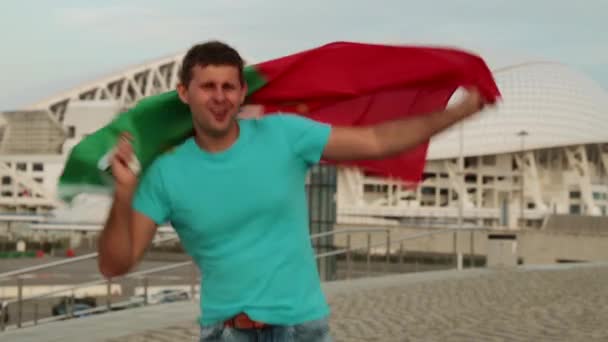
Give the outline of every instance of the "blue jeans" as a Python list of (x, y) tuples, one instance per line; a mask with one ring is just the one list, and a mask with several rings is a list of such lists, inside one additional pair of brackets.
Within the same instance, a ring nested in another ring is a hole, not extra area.
[(329, 330), (328, 319), (322, 319), (291, 326), (276, 325), (261, 329), (238, 329), (223, 326), (223, 323), (218, 323), (213, 325), (201, 327), (200, 342), (333, 342)]

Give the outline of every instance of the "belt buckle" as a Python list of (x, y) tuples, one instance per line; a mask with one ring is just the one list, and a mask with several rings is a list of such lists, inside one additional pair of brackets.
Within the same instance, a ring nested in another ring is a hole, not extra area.
[(254, 321), (247, 315), (243, 313), (237, 315), (230, 319), (224, 322), (224, 326), (233, 328), (242, 329), (259, 329), (263, 328), (267, 326), (267, 324), (260, 322)]

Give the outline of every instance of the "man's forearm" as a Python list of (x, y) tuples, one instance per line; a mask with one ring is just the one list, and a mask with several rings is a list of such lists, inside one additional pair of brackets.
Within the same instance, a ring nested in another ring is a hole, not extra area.
[(397, 154), (414, 147), (426, 141), (431, 137), (449, 127), (467, 115), (457, 108), (453, 108), (440, 112), (436, 112), (426, 115), (392, 121), (379, 124), (373, 127), (374, 133), (379, 144), (380, 153), (376, 157), (381, 158)]
[(336, 127), (332, 129), (328, 142), (323, 151), (323, 158), (327, 160), (341, 161), (373, 159), (380, 159), (396, 155), (423, 143), (431, 137), (458, 122), (480, 111), (486, 104), (479, 93), (474, 90), (467, 95), (463, 101), (441, 112), (430, 113), (405, 119), (396, 120), (365, 127)]
[(133, 211), (131, 203), (133, 194), (130, 192), (126, 193), (115, 194), (111, 210), (105, 226), (99, 238), (99, 259), (98, 257), (100, 271), (107, 277), (116, 276), (126, 273), (131, 267), (133, 262), (132, 251), (133, 246), (130, 226)]

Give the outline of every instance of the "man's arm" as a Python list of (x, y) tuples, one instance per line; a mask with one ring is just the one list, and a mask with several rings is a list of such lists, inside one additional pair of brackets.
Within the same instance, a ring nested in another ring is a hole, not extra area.
[(98, 240), (98, 266), (102, 274), (106, 277), (113, 277), (125, 274), (140, 260), (155, 234), (157, 226), (153, 220), (135, 211), (132, 206), (133, 199), (138, 183), (137, 177), (128, 165), (134, 157), (129, 135), (125, 134), (118, 143), (116, 152), (113, 157), (111, 166), (116, 188), (114, 199), (110, 213), (104, 228)]
[(434, 135), (482, 109), (485, 104), (480, 94), (473, 89), (462, 102), (457, 105), (440, 112), (436, 112), (425, 115), (391, 121), (364, 127), (333, 127), (327, 144), (323, 152), (323, 158), (336, 161), (366, 159), (377, 159), (395, 155), (424, 142)]
[(117, 193), (114, 198), (114, 201), (106, 224), (99, 238), (98, 249), (99, 255), (98, 260), (100, 272), (107, 278), (123, 275), (139, 262), (154, 236), (157, 229), (156, 223), (148, 217), (137, 212), (133, 209), (131, 205), (133, 194), (121, 194)]

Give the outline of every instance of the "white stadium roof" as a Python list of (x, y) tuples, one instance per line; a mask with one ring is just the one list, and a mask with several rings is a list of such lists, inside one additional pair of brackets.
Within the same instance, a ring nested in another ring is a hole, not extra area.
[[(463, 128), (463, 155), (481, 155), (514, 152), (521, 149), (521, 139), (516, 134), (525, 129), (529, 134), (525, 139), (525, 150), (583, 144), (608, 142), (608, 92), (582, 73), (559, 63), (517, 58), (494, 54), (495, 59), (481, 53), (492, 70), (504, 100), (494, 109), (487, 110), (466, 122)], [(49, 108), (61, 121), (67, 104), (71, 99), (90, 100), (113, 98), (128, 104), (144, 96), (172, 89), (177, 81), (177, 70), (184, 53), (180, 53), (136, 66), (50, 97), (26, 108)], [(459, 156), (459, 128), (457, 126), (433, 139), (429, 149), (429, 159), (453, 158)]]
[[(181, 62), (186, 52), (184, 52), (157, 59), (136, 65), (131, 66), (98, 79), (86, 82), (69, 90), (54, 94), (46, 98), (26, 106), (26, 109), (32, 109), (47, 108), (53, 105), (61, 102), (66, 99), (76, 98), (85, 94), (87, 90), (91, 90), (101, 87), (105, 87), (122, 78), (126, 77), (135, 78), (137, 75), (166, 66)], [(169, 81), (169, 83), (175, 82), (177, 78), (177, 68), (174, 68), (173, 73), (168, 75), (174, 79), (168, 80), (163, 79), (160, 81)]]
[[(608, 93), (597, 84), (581, 73), (561, 64), (549, 62), (526, 62), (497, 68), (490, 65), (504, 100), (496, 108), (486, 110), (475, 117), (466, 121), (463, 127), (463, 155), (483, 155), (520, 151), (522, 142), (517, 133), (524, 130), (529, 134), (524, 139), (525, 150), (562, 146), (608, 142)], [(440, 159), (457, 157), (459, 153), (460, 140), (460, 127), (456, 126), (433, 139), (429, 149), (429, 159)]]

